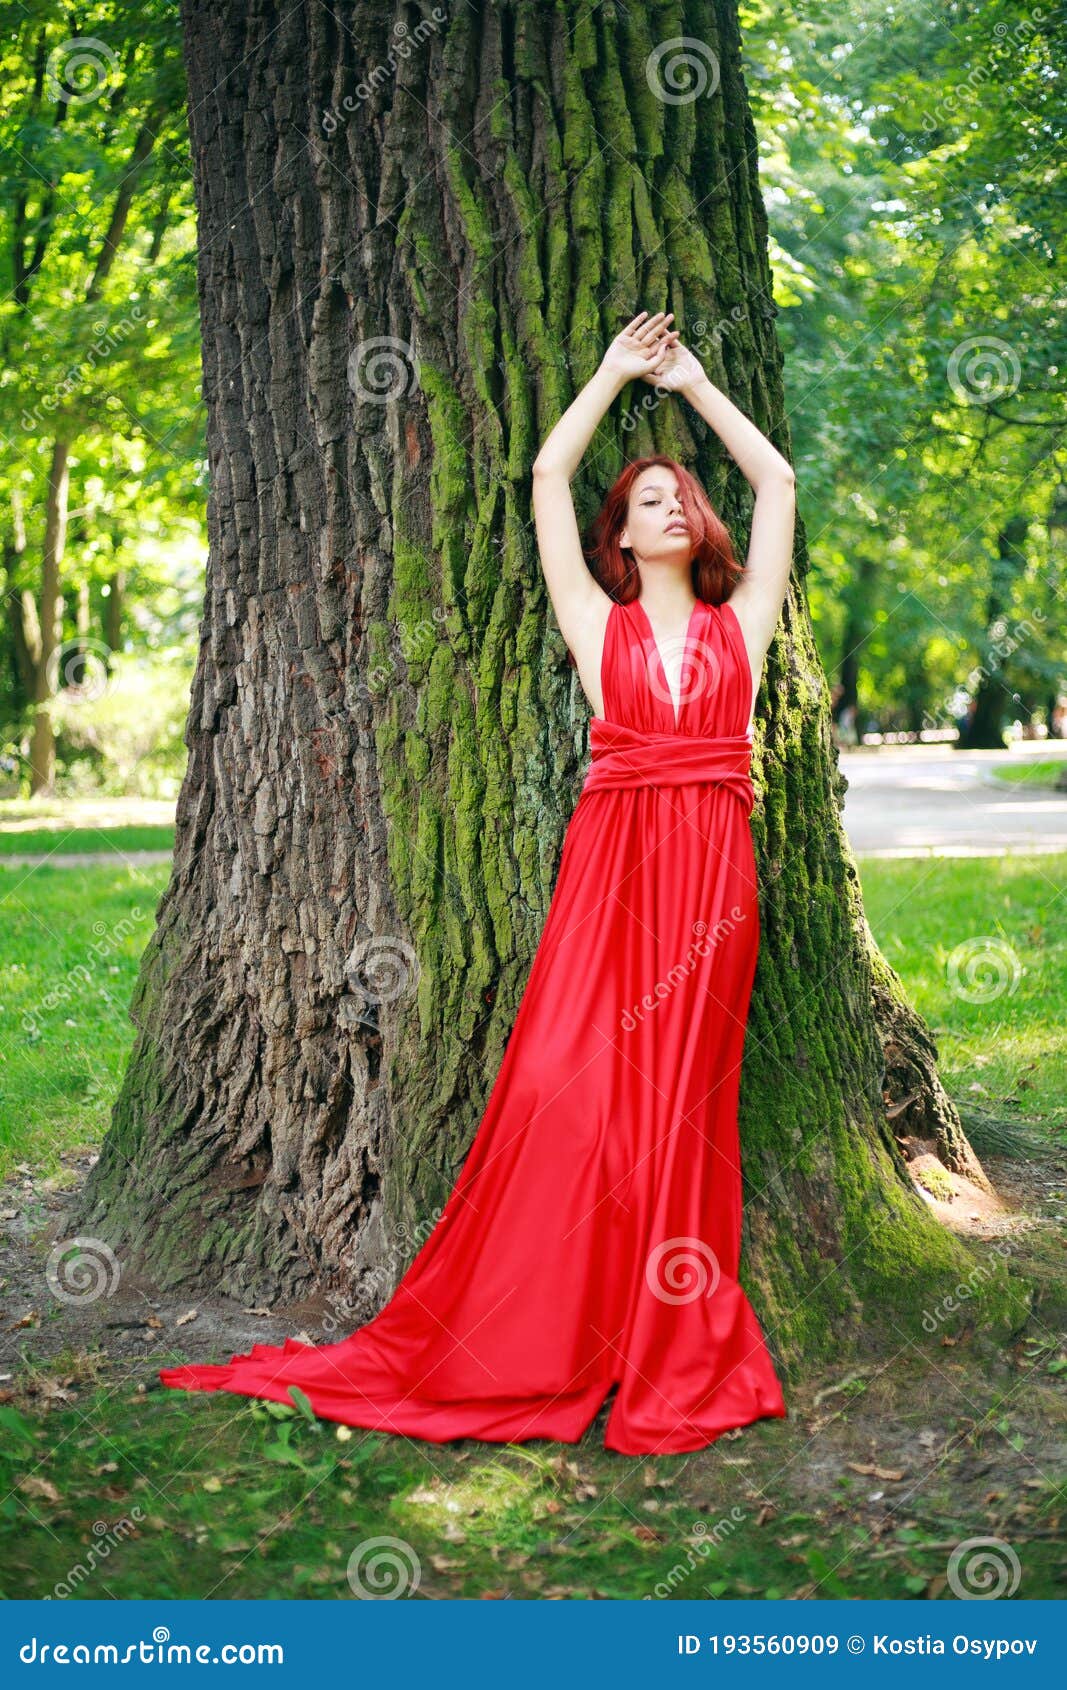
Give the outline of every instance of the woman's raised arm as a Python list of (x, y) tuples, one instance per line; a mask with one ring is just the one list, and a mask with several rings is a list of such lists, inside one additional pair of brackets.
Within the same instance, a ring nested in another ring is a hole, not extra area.
[(533, 465), (533, 507), (540, 561), (553, 608), (564, 639), (582, 673), (591, 671), (601, 648), (611, 601), (591, 574), (583, 554), (570, 484), (597, 426), (615, 397), (632, 378), (656, 374), (666, 346), (665, 314), (639, 313), (610, 344), (597, 370), (547, 436)]
[(677, 332), (671, 330), (655, 381), (660, 387), (683, 395), (710, 425), (745, 476), (756, 494), (745, 571), (729, 597), (742, 625), (753, 666), (759, 669), (774, 634), (787, 590), (791, 568), (795, 517), (795, 476), (787, 460), (727, 396), (711, 382), (694, 354), (677, 342)]

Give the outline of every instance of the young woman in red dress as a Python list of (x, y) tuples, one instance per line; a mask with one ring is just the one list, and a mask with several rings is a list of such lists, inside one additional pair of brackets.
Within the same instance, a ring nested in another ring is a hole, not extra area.
[[(787, 1412), (763, 1333), (737, 1278), (742, 1225), (737, 1106), (742, 1050), (760, 931), (752, 834), (751, 715), (762, 666), (788, 588), (794, 517), (793, 475), (784, 458), (713, 384), (670, 326), (671, 314), (640, 312), (609, 346), (598, 370), (549, 434), (534, 465), (533, 502), (539, 551), (552, 606), (592, 709), (589, 769), (565, 838), (551, 904), (508, 1045), (477, 1132), (443, 1212), (384, 1309), (339, 1344), (258, 1345), (224, 1365), (171, 1367), (159, 1375), (167, 1386), (289, 1401), (295, 1384), (322, 1418), (438, 1442), (467, 1437), (494, 1442), (579, 1441), (614, 1387), (604, 1447), (635, 1456), (697, 1450), (731, 1428)], [(672, 459), (653, 457), (625, 466), (593, 526), (588, 559), (580, 539), (569, 484), (607, 407), (632, 378), (685, 399), (708, 421), (751, 484), (756, 497), (744, 570), (697, 480)]]

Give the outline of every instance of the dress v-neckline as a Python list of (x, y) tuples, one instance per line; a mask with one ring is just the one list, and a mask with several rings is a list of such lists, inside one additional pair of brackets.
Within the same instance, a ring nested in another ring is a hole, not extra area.
[(643, 620), (648, 640), (654, 650), (668, 695), (666, 702), (672, 713), (675, 730), (679, 729), (682, 711), (685, 706), (684, 685), (687, 659), (694, 618), (703, 601), (697, 598), (690, 612), (683, 638), (682, 654), (679, 675), (679, 701), (676, 709), (660, 647), (650, 620), (639, 597), (631, 602), (637, 607)]

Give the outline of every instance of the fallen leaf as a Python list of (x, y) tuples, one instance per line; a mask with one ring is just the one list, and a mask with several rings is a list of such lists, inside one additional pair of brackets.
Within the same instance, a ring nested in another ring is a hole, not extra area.
[(179, 1327), (189, 1323), (198, 1317), (198, 1310), (192, 1309), (185, 1314), (177, 1318), (175, 1325)]
[(846, 1466), (859, 1474), (877, 1478), (884, 1481), (899, 1482), (906, 1477), (904, 1470), (892, 1469), (886, 1469), (874, 1464), (862, 1464), (854, 1462), (847, 1462)]
[(21, 1477), (17, 1482), (17, 1488), (27, 1495), (35, 1496), (54, 1503), (61, 1500), (60, 1493), (51, 1481), (39, 1475), (32, 1474)]
[(47, 1378), (40, 1381), (38, 1388), (39, 1395), (47, 1402), (54, 1401), (69, 1402), (74, 1400), (71, 1392), (64, 1388), (66, 1381), (62, 1383)]

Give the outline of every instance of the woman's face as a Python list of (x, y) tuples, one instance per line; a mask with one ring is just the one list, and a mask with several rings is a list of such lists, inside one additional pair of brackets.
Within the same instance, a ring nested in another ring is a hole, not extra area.
[(636, 558), (645, 561), (667, 561), (689, 558), (692, 544), (678, 492), (678, 477), (666, 466), (652, 465), (639, 474), (630, 490), (626, 523), (620, 534), (620, 545), (631, 548)]

